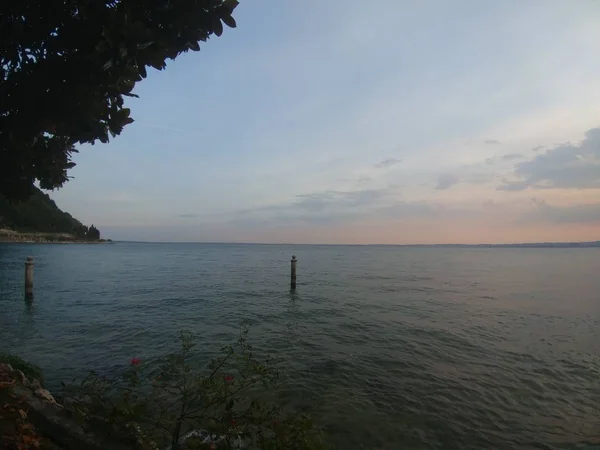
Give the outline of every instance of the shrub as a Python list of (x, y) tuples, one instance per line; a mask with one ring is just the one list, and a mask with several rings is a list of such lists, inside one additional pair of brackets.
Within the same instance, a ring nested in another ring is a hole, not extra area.
[(181, 350), (152, 365), (133, 357), (128, 368), (117, 378), (102, 377), (93, 372), (80, 383), (67, 386), (66, 407), (86, 426), (100, 427), (123, 441), (144, 449), (225, 449), (304, 450), (325, 448), (320, 435), (306, 414), (292, 414), (277, 406), (264, 401), (280, 375), (274, 360), (257, 361), (246, 339), (248, 330), (242, 330), (236, 343), (224, 348), (221, 356), (213, 360), (204, 372), (195, 370), (192, 360), (193, 336), (187, 332), (180, 332)]

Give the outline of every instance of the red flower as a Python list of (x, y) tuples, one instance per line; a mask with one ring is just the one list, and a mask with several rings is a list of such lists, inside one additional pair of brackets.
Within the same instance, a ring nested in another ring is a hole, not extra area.
[(235, 379), (234, 378), (232, 375), (225, 375), (224, 378), (225, 381), (227, 382), (231, 382)]
[(132, 366), (139, 365), (141, 362), (142, 361), (138, 358), (135, 357), (131, 359), (130, 363)]
[(216, 449), (216, 444), (213, 442), (212, 441), (209, 445), (209, 448), (212, 450)]
[(236, 421), (235, 419), (231, 419), (231, 424), (234, 428), (236, 425)]
[(280, 424), (279, 420), (273, 420), (273, 424), (274, 426), (278, 426)]

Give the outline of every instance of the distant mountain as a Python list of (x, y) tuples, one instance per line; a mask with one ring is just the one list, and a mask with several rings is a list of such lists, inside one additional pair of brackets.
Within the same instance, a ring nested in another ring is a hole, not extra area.
[[(600, 247), (600, 241), (588, 241), (586, 242), (550, 242), (528, 243), (496, 244), (458, 244), (454, 243), (448, 244), (411, 244), (397, 245), (401, 247), (416, 247), (439, 248), (593, 248)], [(381, 246), (381, 244), (376, 244), (372, 246)]]
[(87, 227), (67, 213), (59, 209), (55, 202), (45, 193), (34, 187), (34, 193), (25, 201), (12, 203), (0, 195), (0, 231), (6, 240), (24, 240), (15, 238), (20, 234), (25, 234), (29, 236), (35, 233), (52, 235), (55, 239), (44, 239), (48, 236), (38, 240), (75, 240), (96, 241), (100, 239), (100, 231), (93, 226)]
[(600, 247), (600, 241), (591, 241), (589, 242), (551, 242), (529, 243), (507, 244), (486, 244), (476, 245), (479, 247), (498, 247), (521, 248), (567, 248), (590, 247)]
[(591, 247), (600, 247), (600, 241), (589, 241), (587, 242), (550, 242), (528, 243), (498, 244), (439, 244), (431, 245), (434, 247), (458, 247), (481, 248), (568, 248)]

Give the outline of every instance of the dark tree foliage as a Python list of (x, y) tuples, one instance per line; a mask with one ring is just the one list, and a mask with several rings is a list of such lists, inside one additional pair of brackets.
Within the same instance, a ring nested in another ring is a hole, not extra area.
[(148, 66), (160, 70), (166, 68), (166, 59), (174, 59), (183, 52), (200, 49), (198, 41), (206, 41), (212, 33), (220, 37), (224, 25), (236, 27), (232, 12), (239, 2), (231, 0), (2, 0), (0, 8), (0, 194), (9, 199), (23, 198), (30, 194), (35, 180), (43, 190), (58, 188), (68, 180), (67, 171), (75, 165), (71, 159), (77, 144), (103, 142), (121, 133), (123, 127), (132, 122), (129, 109), (124, 107), (124, 96), (131, 96), (135, 83), (146, 77)]
[[(66, 233), (75, 235), (78, 239), (90, 239), (88, 236), (89, 232), (88, 228), (69, 214), (60, 210), (53, 200), (45, 193), (34, 187), (32, 193), (26, 200), (20, 201), (9, 201), (0, 194), (0, 228), (8, 228), (16, 231), (29, 232)], [(100, 237), (100, 232), (95, 228), (94, 236)]]
[(100, 231), (92, 224), (89, 228), (87, 232), (87, 236), (86, 236), (88, 240), (99, 240), (100, 238)]

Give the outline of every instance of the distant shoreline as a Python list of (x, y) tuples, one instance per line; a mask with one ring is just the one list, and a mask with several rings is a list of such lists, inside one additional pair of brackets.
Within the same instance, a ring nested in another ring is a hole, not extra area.
[(414, 248), (600, 248), (600, 241), (570, 242), (550, 242), (528, 243), (488, 244), (458, 244), (454, 243), (448, 244), (317, 244), (301, 243), (303, 244), (284, 242), (278, 243), (224, 242), (181, 241), (114, 241), (125, 244), (153, 244), (158, 245), (162, 244), (173, 245), (236, 245), (259, 246), (291, 246), (300, 247), (304, 246), (309, 247), (313, 246), (368, 247), (391, 247)]
[(103, 239), (97, 240), (92, 240), (80, 239), (73, 235), (68, 233), (57, 233), (35, 232), (19, 232), (7, 229), (0, 229), (0, 243), (9, 244), (99, 244), (112, 243), (112, 241)]
[(39, 240), (5, 240), (0, 237), (0, 244), (68, 244), (75, 244), (73, 245), (82, 244), (94, 244), (92, 245), (101, 244), (111, 244), (115, 242), (102, 240), (98, 241), (61, 241)]

